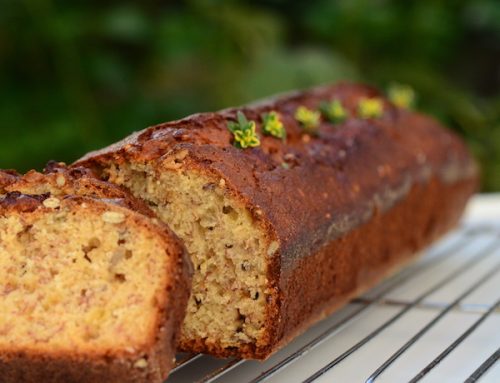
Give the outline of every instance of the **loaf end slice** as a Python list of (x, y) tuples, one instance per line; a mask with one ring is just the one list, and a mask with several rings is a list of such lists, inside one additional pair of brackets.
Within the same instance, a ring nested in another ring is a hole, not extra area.
[(32, 172), (23, 177), (8, 173), (0, 174), (0, 179), (10, 179), (10, 183), (4, 182), (4, 194), (0, 198), (0, 327), (0, 382), (163, 382), (173, 363), (175, 346), (189, 293), (190, 265), (186, 259), (184, 249), (175, 235), (150, 212), (148, 216), (127, 207), (141, 202), (114, 186), (82, 174), (77, 175), (61, 168), (49, 174)]

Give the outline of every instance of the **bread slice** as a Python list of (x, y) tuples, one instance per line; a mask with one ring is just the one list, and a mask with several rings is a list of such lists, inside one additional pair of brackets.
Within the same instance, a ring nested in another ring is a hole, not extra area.
[[(467, 200), (478, 186), (477, 166), (461, 140), (430, 117), (395, 106), (375, 89), (359, 84), (341, 84), (311, 89), (239, 108), (200, 114), (149, 128), (105, 149), (87, 155), (76, 164), (95, 169), (104, 179), (128, 187), (134, 195), (144, 199), (184, 241), (194, 265), (193, 288), (179, 346), (182, 350), (248, 358), (264, 358), (309, 326), (414, 258), (417, 252), (456, 224)], [(319, 112), (324, 104), (340, 109), (343, 118), (337, 120)], [(273, 126), (263, 129), (272, 114), (275, 118)]]
[(163, 382), (173, 362), (175, 346), (189, 293), (189, 265), (182, 245), (167, 227), (156, 220), (149, 209), (122, 189), (97, 179), (86, 169), (67, 170), (61, 165), (53, 164), (46, 175), (31, 171), (25, 177), (0, 171), (0, 184), (4, 194), (0, 198), (0, 377), (1, 383), (28, 382)]

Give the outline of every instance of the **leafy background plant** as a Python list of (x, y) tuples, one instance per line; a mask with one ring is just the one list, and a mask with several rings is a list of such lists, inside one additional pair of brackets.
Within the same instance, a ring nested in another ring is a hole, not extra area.
[(87, 151), (104, 146), (134, 131), (159, 122), (242, 103), (277, 92), (345, 79), (367, 82), (382, 87), (393, 81), (411, 84), (419, 94), (419, 108), (434, 115), (465, 137), (483, 166), (483, 191), (500, 190), (500, 2), (496, 0), (405, 0), (319, 0), (297, 1), (270, 0), (238, 1), (193, 0), (181, 2), (169, 1), (113, 1), (1, 0), (0, 8), (0, 168), (41, 168), (48, 158), (70, 162)]

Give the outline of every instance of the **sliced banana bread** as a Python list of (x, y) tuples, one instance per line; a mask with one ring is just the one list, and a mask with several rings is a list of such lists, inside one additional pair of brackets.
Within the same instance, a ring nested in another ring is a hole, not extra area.
[(192, 292), (180, 343), (181, 350), (208, 352), (218, 356), (234, 355), (249, 358), (264, 358), (286, 341), (412, 259), (419, 250), (446, 232), (456, 224), (467, 200), (478, 186), (477, 167), (461, 140), (430, 117), (398, 107), (373, 88), (353, 83), (313, 89), (234, 109), (196, 115), (149, 128), (103, 150), (89, 154), (76, 164), (94, 168), (104, 178), (129, 188), (133, 194), (145, 200), (184, 241), (195, 267)]

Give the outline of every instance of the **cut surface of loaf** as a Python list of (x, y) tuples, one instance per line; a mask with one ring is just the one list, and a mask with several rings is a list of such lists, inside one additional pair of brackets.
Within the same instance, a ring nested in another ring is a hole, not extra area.
[(58, 164), (45, 175), (33, 171), (24, 176), (0, 172), (0, 181), (4, 194), (0, 196), (0, 326), (0, 382), (161, 382), (166, 378), (174, 357), (176, 340), (189, 292), (189, 268), (182, 245), (164, 224), (158, 222), (151, 211), (124, 190), (97, 179), (84, 169), (67, 170)]
[[(265, 358), (280, 346), (318, 320), (414, 258), (414, 254), (456, 224), (467, 200), (477, 187), (477, 167), (462, 142), (433, 119), (417, 113), (395, 107), (373, 88), (354, 84), (339, 84), (292, 94), (244, 107), (191, 116), (181, 120), (158, 125), (137, 133), (110, 147), (87, 155), (77, 165), (92, 168), (103, 178), (128, 188), (147, 203), (184, 241), (194, 265), (193, 286), (179, 346), (181, 350), (250, 358)], [(310, 131), (309, 121), (324, 102), (339, 101), (349, 116), (343, 122), (333, 123), (321, 116), (314, 132)], [(243, 149), (236, 133), (227, 128), (238, 121), (238, 111), (254, 124), (260, 142), (248, 140), (249, 147)], [(277, 114), (286, 133), (286, 139), (264, 134), (265, 113)], [(360, 116), (360, 105), (368, 99), (376, 99), (381, 109), (379, 115)]]

